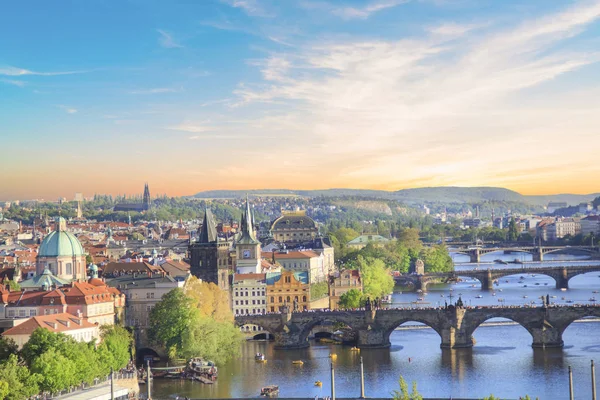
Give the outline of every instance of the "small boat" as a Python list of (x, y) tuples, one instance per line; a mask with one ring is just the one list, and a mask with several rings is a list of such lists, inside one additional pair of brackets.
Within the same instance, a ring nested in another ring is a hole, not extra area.
[(596, 301), (596, 298), (594, 297), (592, 297), (588, 300), (594, 302)]
[(350, 349), (352, 351), (360, 351), (360, 348), (359, 348), (355, 346)]
[(481, 295), (477, 295), (476, 298), (483, 298), (483, 296)]
[(535, 285), (540, 285), (540, 283), (535, 283)]
[(524, 280), (526, 278), (524, 276), (520, 276), (520, 280)]
[(443, 297), (441, 298), (445, 297), (444, 294), (441, 294), (440, 297)]
[(497, 259), (493, 261), (496, 263), (503, 264), (505, 265), (508, 264), (507, 262), (500, 259)]
[(596, 290), (595, 290), (591, 293), (597, 294), (598, 293), (600, 292)]
[(549, 284), (547, 282), (543, 284), (547, 286)]
[(567, 289), (566, 288), (562, 288), (559, 290), (563, 291), (567, 291)]
[(315, 380), (314, 386), (321, 387), (322, 387), (322, 382), (318, 380), (316, 382)]
[(566, 303), (572, 303), (575, 301), (571, 300), (566, 300)]
[(499, 292), (502, 292), (504, 290), (502, 289), (498, 289)]
[(526, 295), (524, 295), (523, 298), (528, 298), (528, 296)]
[(554, 295), (550, 297), (554, 299), (558, 297)]
[(509, 280), (505, 280), (505, 283), (509, 283)]
[(417, 301), (422, 301), (425, 299), (423, 297), (419, 297), (418, 296)]
[(566, 297), (563, 296), (562, 298), (561, 296), (561, 300), (566, 300)]
[(493, 294), (492, 292), (492, 296), (496, 296), (496, 295), (495, 291)]
[(337, 354), (333, 353), (330, 353), (329, 355), (329, 359), (330, 358), (333, 360), (337, 359)]
[(298, 365), (302, 365), (305, 363), (301, 360), (294, 360), (293, 359), (292, 364)]
[(528, 285), (523, 285), (524, 288), (528, 287), (526, 286)]
[(262, 397), (266, 397), (273, 398), (278, 396), (279, 392), (279, 387), (276, 385), (270, 385), (265, 387), (264, 386), (261, 390), (260, 395)]
[(265, 358), (264, 354), (260, 353), (257, 353), (255, 356), (255, 361), (260, 362), (266, 362), (266, 358)]

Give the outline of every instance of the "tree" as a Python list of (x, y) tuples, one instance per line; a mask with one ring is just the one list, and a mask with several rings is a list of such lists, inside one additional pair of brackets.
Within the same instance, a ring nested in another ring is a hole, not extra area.
[(365, 295), (374, 298), (382, 297), (392, 292), (394, 285), (394, 280), (389, 269), (385, 265), (381, 259), (369, 258), (358, 256), (356, 263), (356, 267), (360, 270), (363, 282), (363, 291)]
[(10, 291), (20, 291), (21, 289), (21, 287), (19, 283), (14, 280), (8, 280), (8, 283)]
[(164, 295), (161, 301), (157, 303), (150, 313), (150, 328), (148, 331), (149, 339), (165, 347), (170, 358), (175, 358), (183, 352), (183, 335), (193, 326), (199, 322), (200, 314), (194, 303), (193, 299), (185, 295), (184, 291), (180, 288), (176, 288)]
[(10, 338), (4, 336), (0, 336), (0, 362), (8, 359), (10, 355), (18, 353), (18, 347), (14, 340)]
[(0, 388), (0, 393), (4, 396), (0, 396), (0, 399), (17, 400), (26, 399), (39, 393), (40, 389), (37, 382), (42, 378), (39, 375), (30, 373), (29, 369), (25, 366), (19, 364), (18, 357), (12, 353), (4, 362), (0, 364), (0, 383), (6, 383), (8, 388), (6, 392), (4, 388)]
[[(208, 284), (197, 281), (184, 290), (177, 288), (166, 294), (150, 313), (150, 319), (151, 327), (149, 331), (150, 339), (165, 347), (170, 358), (182, 358), (199, 357), (210, 358), (216, 362), (223, 362), (238, 352), (242, 338), (238, 328), (233, 323), (231, 312), (222, 310), (225, 303), (222, 291), (213, 284)], [(206, 293), (206, 298), (201, 294)]]
[(519, 236), (519, 232), (514, 217), (510, 220), (508, 227), (508, 229), (507, 240), (513, 242), (518, 240)]
[(359, 308), (363, 299), (363, 294), (360, 290), (356, 289), (351, 289), (345, 293), (341, 295), (338, 303), (339, 307), (345, 309), (352, 309)]
[(400, 390), (394, 390), (392, 393), (394, 400), (423, 400), (423, 398), (417, 390), (417, 384), (413, 380), (412, 386), (412, 390), (413, 391), (409, 392), (407, 383), (401, 375), (399, 381)]
[(327, 282), (318, 282), (310, 285), (310, 291), (311, 301), (317, 300), (326, 297), (328, 294), (328, 286)]
[(63, 334), (50, 332), (49, 330), (40, 327), (33, 331), (28, 342), (23, 347), (21, 351), (21, 355), (25, 362), (30, 366), (37, 357), (51, 349), (64, 349), (68, 344), (70, 338)]
[(42, 377), (39, 382), (40, 389), (43, 391), (55, 392), (82, 383), (77, 379), (78, 372), (75, 363), (53, 348), (43, 353), (33, 360), (31, 367), (31, 371), (38, 374)]
[(122, 327), (117, 325), (105, 325), (100, 327), (102, 341), (97, 350), (102, 354), (102, 352), (106, 351), (105, 357), (108, 358), (107, 365), (115, 370), (119, 370), (127, 365), (131, 358), (131, 351), (133, 344), (133, 337), (129, 331)]
[(423, 260), (426, 272), (450, 272), (454, 270), (454, 265), (446, 247), (442, 245), (438, 245), (427, 248), (423, 248), (418, 256)]
[(225, 321), (232, 322), (234, 318), (229, 305), (229, 299), (227, 293), (221, 290), (218, 286), (213, 283), (203, 282), (197, 278), (192, 276), (187, 281), (183, 289), (186, 296), (192, 299), (195, 306), (200, 312), (200, 316), (207, 316), (219, 321)]

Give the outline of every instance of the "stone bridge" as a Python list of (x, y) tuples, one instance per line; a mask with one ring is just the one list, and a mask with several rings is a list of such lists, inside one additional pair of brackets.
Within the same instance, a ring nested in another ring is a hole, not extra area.
[(544, 267), (528, 268), (524, 267), (515, 268), (479, 269), (456, 271), (449, 273), (432, 273), (421, 275), (408, 274), (395, 277), (396, 283), (413, 285), (417, 289), (426, 291), (428, 283), (437, 282), (443, 282), (456, 279), (459, 277), (468, 277), (476, 279), (480, 282), (483, 290), (492, 290), (494, 281), (505, 276), (527, 274), (531, 273), (548, 276), (552, 277), (555, 281), (557, 289), (568, 288), (568, 281), (575, 276), (591, 272), (600, 272), (600, 265), (580, 265), (582, 266), (558, 267)]
[(600, 306), (522, 307), (491, 307), (463, 308), (451, 306), (447, 308), (417, 309), (387, 309), (360, 311), (310, 312), (236, 316), (237, 325), (254, 324), (262, 327), (274, 336), (276, 348), (287, 349), (309, 347), (308, 336), (312, 328), (324, 322), (343, 323), (356, 333), (357, 341), (356, 345), (361, 348), (384, 348), (390, 346), (390, 335), (397, 327), (406, 322), (418, 322), (429, 326), (439, 334), (442, 348), (460, 348), (473, 346), (472, 334), (482, 323), (491, 318), (507, 318), (523, 326), (532, 335), (532, 347), (563, 347), (562, 333), (574, 321), (588, 316), (600, 317)]
[(523, 252), (532, 254), (533, 260), (540, 262), (544, 260), (544, 255), (550, 253), (562, 251), (571, 251), (573, 250), (586, 252), (595, 256), (600, 255), (600, 246), (519, 246), (517, 247), (507, 247), (503, 248), (495, 247), (482, 247), (449, 249), (449, 252), (468, 255), (471, 263), (479, 263), (481, 255), (497, 252), (511, 253), (512, 252)]

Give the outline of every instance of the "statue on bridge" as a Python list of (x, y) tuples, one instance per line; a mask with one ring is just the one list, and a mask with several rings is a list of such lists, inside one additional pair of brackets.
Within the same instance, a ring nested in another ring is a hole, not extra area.
[(463, 308), (464, 306), (464, 304), (460, 295), (459, 298), (456, 303), (456, 307), (459, 308)]
[(365, 310), (370, 311), (372, 308), (372, 302), (370, 298), (371, 297), (367, 297), (365, 304)]
[(298, 307), (298, 303), (297, 299), (294, 299), (293, 302), (293, 312), (297, 312), (299, 311)]

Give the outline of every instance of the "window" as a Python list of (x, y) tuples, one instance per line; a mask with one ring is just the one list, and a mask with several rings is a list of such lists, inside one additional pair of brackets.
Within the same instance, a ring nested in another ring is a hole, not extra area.
[(31, 309), (29, 315), (30, 316), (35, 316), (37, 315), (37, 311), (35, 309)]
[(256, 300), (252, 300), (252, 304), (255, 305), (256, 304)]
[(248, 305), (249, 303), (249, 301), (247, 300), (245, 300), (245, 304)]
[(301, 301), (306, 302), (307, 301), (307, 297), (305, 296), (303, 296), (303, 300)]
[(26, 310), (19, 310), (19, 317), (23, 317), (27, 316), (26, 314)]
[(73, 273), (72, 270), (72, 264), (70, 263), (66, 263), (66, 270), (65, 272), (67, 275), (71, 275)]
[(235, 302), (236, 305), (239, 305), (239, 301), (237, 299)]
[(255, 291), (252, 291), (252, 296), (255, 296)]
[(281, 303), (283, 301), (282, 296), (279, 296), (279, 302)]
[(262, 304), (266, 304), (266, 301), (264, 300), (262, 300)]
[(298, 301), (299, 300), (298, 296), (296, 296), (294, 297), (295, 301)]
[(269, 300), (273, 303), (275, 300), (274, 301), (274, 296), (271, 296), (271, 300)]
[(291, 300), (290, 296), (287, 296), (286, 299), (287, 302), (289, 303)]
[(275, 310), (274, 306), (271, 306), (271, 312), (274, 312)]

